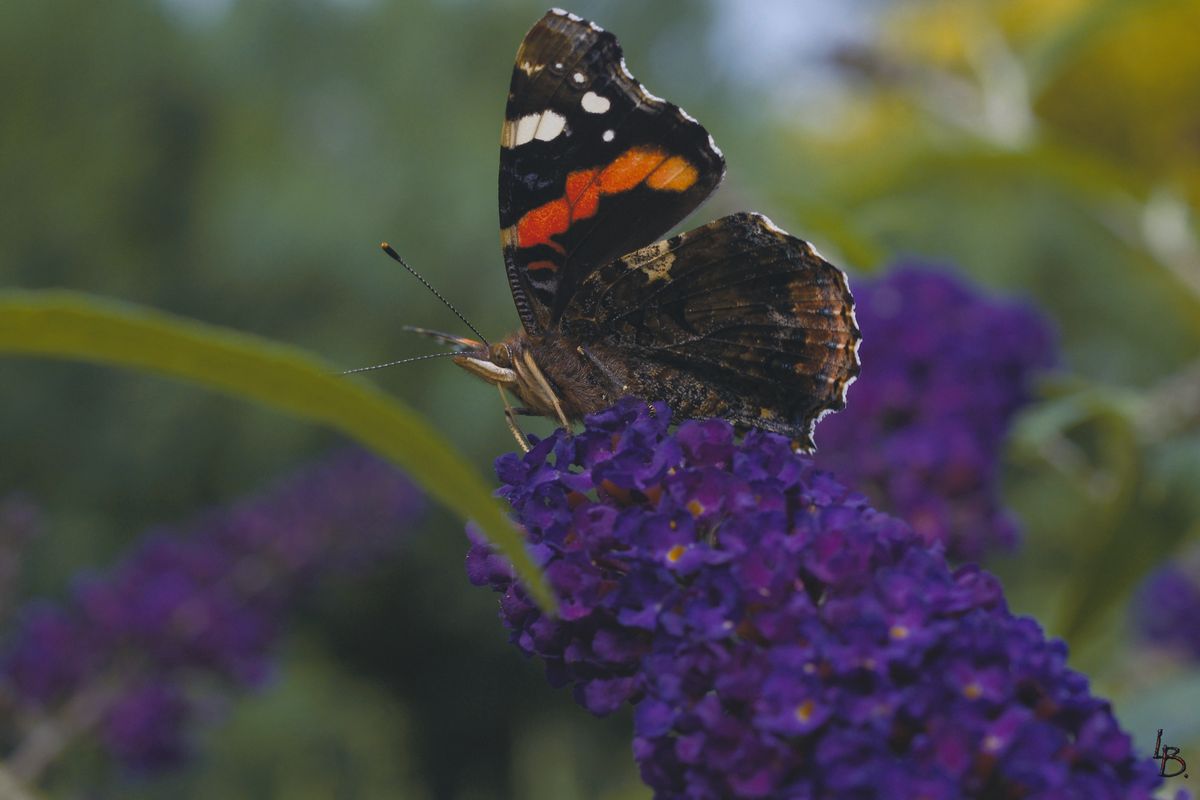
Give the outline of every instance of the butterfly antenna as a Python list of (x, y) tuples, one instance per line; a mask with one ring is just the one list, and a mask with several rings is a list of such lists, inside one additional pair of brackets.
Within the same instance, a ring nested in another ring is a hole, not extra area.
[(407, 358), (370, 366), (357, 368), (343, 371), (339, 374), (344, 375), (375, 370), (406, 363), (436, 358), (459, 355), (459, 352), (441, 352), (439, 353), (429, 354)]
[(383, 241), (380, 246), (387, 255), (400, 264), (411, 274), (415, 277), (436, 297), (448, 308), (482, 341), (485, 346), (491, 348), (488, 340), (444, 297), (422, 276), (402, 259), (389, 243)]

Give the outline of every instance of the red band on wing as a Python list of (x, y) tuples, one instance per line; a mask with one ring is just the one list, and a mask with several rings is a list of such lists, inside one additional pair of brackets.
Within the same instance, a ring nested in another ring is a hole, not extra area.
[[(683, 192), (698, 180), (698, 170), (686, 160), (653, 147), (634, 147), (624, 152), (602, 169), (579, 170), (568, 174), (564, 196), (531, 210), (522, 216), (516, 226), (518, 247), (524, 248), (545, 244), (565, 255), (565, 249), (550, 237), (565, 232), (575, 221), (591, 217), (598, 211), (600, 196), (628, 191), (643, 183), (654, 190)], [(535, 262), (539, 268), (546, 268), (546, 262)]]

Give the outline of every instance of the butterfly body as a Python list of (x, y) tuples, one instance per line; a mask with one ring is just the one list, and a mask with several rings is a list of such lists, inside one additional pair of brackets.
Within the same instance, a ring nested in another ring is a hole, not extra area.
[[(627, 395), (667, 401), (677, 418), (721, 416), (742, 427), (754, 426), (785, 434), (811, 450), (813, 425), (824, 414), (844, 406), (846, 389), (858, 373), (858, 331), (846, 276), (809, 246), (755, 213), (734, 214), (664, 240), (656, 241), (713, 193), (725, 173), (725, 159), (706, 130), (680, 108), (651, 94), (629, 74), (615, 36), (576, 16), (553, 9), (529, 31), (517, 54), (501, 136), (500, 217), (503, 260), (523, 330), (490, 347), (464, 339), (454, 360), (466, 370), (518, 397), (526, 412), (551, 416), (566, 425)], [(509, 408), (509, 425), (523, 443)]]
[(455, 357), (455, 362), (469, 372), (514, 394), (527, 412), (542, 416), (556, 417), (561, 409), (565, 421), (579, 421), (585, 415), (610, 406), (617, 399), (629, 393), (626, 382), (617, 374), (606, 374), (598, 358), (572, 338), (556, 333), (531, 336), (521, 331), (494, 345), (464, 351)]

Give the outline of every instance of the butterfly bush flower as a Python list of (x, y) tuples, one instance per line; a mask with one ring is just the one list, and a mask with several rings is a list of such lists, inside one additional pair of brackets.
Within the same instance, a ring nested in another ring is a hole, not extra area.
[(634, 752), (644, 779), (660, 798), (1089, 798), (1149, 798), (1159, 780), (1149, 758), (1138, 758), (1105, 701), (1090, 694), (1087, 678), (1067, 668), (1065, 644), (1047, 638), (1035, 621), (1010, 614), (996, 579), (971, 564), (953, 569), (904, 522), (879, 511), (792, 449), (784, 437), (753, 431), (737, 442), (730, 424), (717, 420), (685, 422), (669, 434), (667, 407), (628, 400), (588, 418), (584, 432), (571, 436), (559, 431), (523, 456), (507, 455), (496, 461), (502, 489), (561, 603), (561, 617), (549, 618), (533, 605), (504, 560), (476, 538), (466, 559), (470, 580), (501, 592), (501, 615), (519, 649), (542, 660), (552, 684), (571, 686), (579, 703), (598, 715), (634, 704)]
[(271, 674), (274, 648), (289, 611), (317, 581), (332, 573), (364, 567), (397, 550), (404, 530), (414, 524), (425, 506), (416, 489), (396, 469), (360, 451), (347, 451), (289, 478), (261, 496), (210, 514), (185, 527), (150, 531), (114, 568), (80, 577), (64, 602), (33, 602), (20, 611), (17, 623), (0, 650), (0, 695), (13, 715), (34, 721), (74, 715), (67, 725), (97, 730), (110, 753), (127, 766), (146, 769), (176, 763), (186, 752), (185, 731), (197, 711), (188, 691), (193, 684), (245, 689), (260, 686)]
[(1200, 616), (1200, 580), (1196, 579), (1200, 571), (1200, 553), (1192, 553), (1189, 557), (1177, 563), (1166, 564), (1149, 575), (1137, 590), (1132, 608), (1135, 628), (1143, 640), (1164, 648), (1176, 651), (1192, 661), (1200, 661), (1200, 630), (1196, 627)]
[(1056, 364), (1055, 339), (1050, 323), (1030, 306), (986, 298), (975, 288), (950, 275), (917, 266), (901, 266), (879, 280), (855, 283), (856, 313), (864, 338), (860, 354), (867, 368), (851, 390), (847, 409), (823, 421), (818, 432), (817, 462), (872, 498), (880, 507), (905, 519), (927, 542), (942, 542), (952, 560), (976, 560), (993, 549), (1013, 547), (1018, 527), (1001, 503), (999, 487), (1000, 455), (1014, 413), (1030, 400), (1035, 374)]

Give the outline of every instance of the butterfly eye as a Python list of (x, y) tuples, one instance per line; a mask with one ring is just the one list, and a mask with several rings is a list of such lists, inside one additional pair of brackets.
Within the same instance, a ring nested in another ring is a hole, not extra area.
[(511, 358), (511, 354), (507, 345), (500, 343), (491, 345), (489, 352), (489, 360), (495, 365), (506, 368), (511, 367), (512, 362)]

